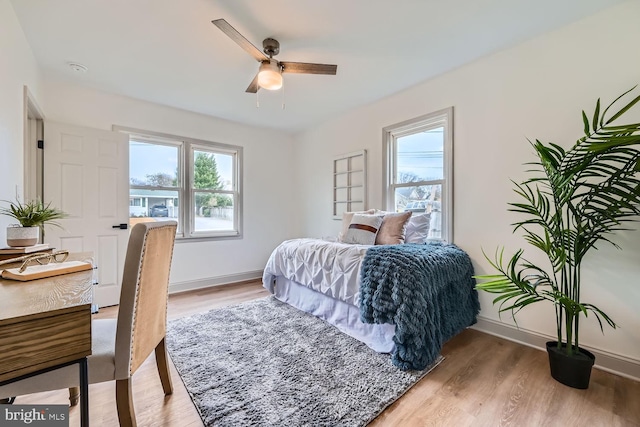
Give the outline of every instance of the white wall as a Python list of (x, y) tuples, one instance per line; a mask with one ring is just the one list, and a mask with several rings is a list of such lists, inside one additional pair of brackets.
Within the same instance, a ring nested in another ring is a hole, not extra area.
[(128, 127), (235, 145), (244, 147), (243, 206), (244, 218), (242, 239), (201, 242), (176, 242), (171, 279), (174, 288), (189, 286), (185, 282), (199, 282), (204, 284), (214, 279), (225, 281), (225, 277), (262, 270), (272, 249), (283, 240), (291, 237), (292, 210), (292, 136), (271, 130), (246, 126), (224, 120), (93, 90), (60, 82), (47, 81), (44, 90), (47, 103), (46, 120), (100, 129), (112, 130), (112, 125)]
[[(12, 201), (16, 199), (16, 185), (22, 198), (23, 172), (23, 88), (26, 84), (34, 96), (39, 98), (39, 74), (36, 62), (11, 5), (8, 0), (0, 0), (0, 201)], [(0, 246), (4, 246), (6, 239), (6, 226), (12, 222), (7, 216), (0, 216)]]
[[(244, 218), (242, 239), (207, 242), (181, 242), (176, 245), (171, 282), (181, 288), (213, 282), (223, 282), (261, 271), (271, 251), (279, 242), (292, 236), (293, 222), (292, 137), (284, 133), (262, 128), (254, 128), (223, 120), (92, 90), (81, 86), (49, 80), (44, 83), (30, 48), (9, 1), (0, 0), (0, 200), (15, 200), (17, 186), (22, 193), (23, 179), (23, 86), (27, 85), (45, 115), (45, 120), (110, 130), (117, 125), (236, 145), (244, 147)], [(0, 215), (0, 242), (6, 241), (6, 227), (10, 222), (9, 218)]]
[[(376, 103), (364, 107), (296, 136), (297, 194), (302, 208), (299, 234), (306, 236), (338, 235), (339, 222), (331, 219), (331, 160), (333, 156), (363, 149), (369, 152), (369, 207), (383, 208), (382, 185), (382, 127), (451, 106), (455, 108), (454, 117), (454, 242), (470, 254), (478, 274), (490, 273), (481, 251), (482, 247), (491, 254), (498, 245), (505, 245), (510, 252), (527, 245), (519, 235), (512, 235), (510, 224), (518, 217), (507, 211), (507, 202), (516, 200), (509, 178), (519, 181), (525, 177), (523, 163), (534, 159), (526, 138), (554, 141), (568, 147), (582, 134), (581, 109), (592, 111), (598, 96), (608, 101), (640, 82), (640, 56), (636, 54), (640, 37), (640, 2), (631, 1), (515, 47), (484, 58)], [(592, 317), (582, 323), (581, 344), (640, 361), (640, 232), (623, 234), (616, 239), (624, 251), (616, 251), (604, 245), (585, 262), (583, 300), (596, 303), (619, 323), (619, 330), (605, 329), (604, 337)], [(519, 313), (519, 326), (546, 335), (555, 335), (555, 319), (551, 305), (538, 304)], [(482, 317), (498, 320), (497, 310), (491, 304), (491, 295), (481, 294)]]

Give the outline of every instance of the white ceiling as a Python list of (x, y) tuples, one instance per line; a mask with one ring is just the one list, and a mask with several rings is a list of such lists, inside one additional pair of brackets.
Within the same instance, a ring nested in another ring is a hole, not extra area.
[[(101, 90), (248, 124), (295, 132), (354, 108), (377, 100), (480, 57), (562, 26), (623, 0), (225, 0), (12, 0), (14, 9), (46, 79), (71, 81)], [(244, 92), (258, 69), (258, 63), (210, 22), (223, 17), (261, 50), (263, 38), (274, 37), (282, 43), (278, 60), (338, 64), (337, 76), (285, 74), (285, 109), (281, 110), (282, 92), (260, 91), (260, 108), (256, 108), (256, 96)], [(90, 68), (86, 74), (73, 73), (67, 62), (79, 62)]]

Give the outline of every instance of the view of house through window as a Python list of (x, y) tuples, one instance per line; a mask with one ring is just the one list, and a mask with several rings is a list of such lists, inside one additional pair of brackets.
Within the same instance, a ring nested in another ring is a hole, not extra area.
[(429, 215), (429, 239), (450, 241), (452, 236), (451, 205), (451, 132), (451, 109), (449, 109), (385, 128), (386, 180), (387, 209), (399, 212), (410, 211), (416, 213), (424, 213)]
[(239, 222), (240, 214), (238, 207), (240, 198), (239, 185), (239, 167), (241, 148), (187, 139), (171, 139), (149, 135), (130, 135), (130, 223), (171, 219), (179, 221), (178, 234), (182, 237), (202, 237), (235, 236), (240, 235)]
[[(132, 137), (130, 141), (130, 204), (129, 212), (132, 219), (143, 218), (167, 218), (178, 219), (180, 202), (179, 179), (179, 145), (165, 145), (136, 139)], [(132, 225), (138, 221), (132, 220)]]

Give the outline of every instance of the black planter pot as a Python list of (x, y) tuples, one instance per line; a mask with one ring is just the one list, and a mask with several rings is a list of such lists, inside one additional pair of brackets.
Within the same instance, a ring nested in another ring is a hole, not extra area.
[(570, 387), (580, 389), (588, 389), (592, 367), (595, 361), (595, 356), (590, 352), (579, 347), (579, 353), (569, 356), (565, 354), (566, 343), (562, 343), (559, 349), (556, 341), (550, 341), (546, 343), (546, 348), (548, 353), (551, 373), (552, 377), (559, 382)]

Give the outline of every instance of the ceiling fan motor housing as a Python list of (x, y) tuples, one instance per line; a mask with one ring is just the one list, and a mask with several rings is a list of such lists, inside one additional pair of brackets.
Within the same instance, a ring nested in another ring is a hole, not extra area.
[(264, 53), (271, 57), (278, 55), (280, 49), (280, 45), (278, 41), (272, 38), (267, 38), (263, 40), (263, 49)]

